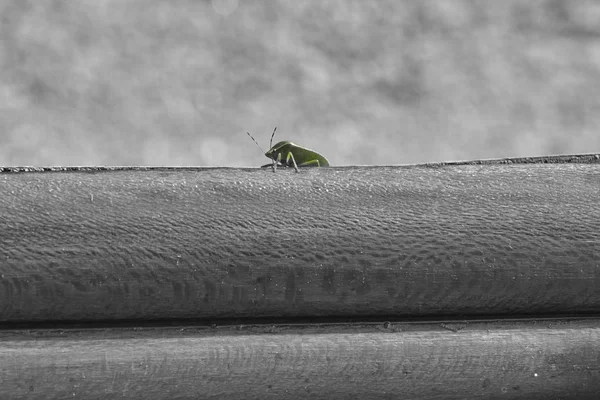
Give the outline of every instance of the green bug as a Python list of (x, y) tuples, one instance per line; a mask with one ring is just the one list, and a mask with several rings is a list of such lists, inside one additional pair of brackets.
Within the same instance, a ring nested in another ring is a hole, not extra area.
[[(298, 167), (326, 167), (330, 165), (327, 159), (320, 154), (314, 151), (298, 145), (290, 141), (281, 141), (272, 146), (272, 141), (276, 131), (277, 127), (275, 127), (270, 140), (270, 149), (264, 153), (266, 157), (272, 160), (272, 163), (261, 166), (266, 167), (271, 166), (274, 173), (278, 166), (285, 167), (294, 167), (295, 171), (299, 172)], [(250, 137), (262, 151), (264, 151), (248, 131), (247, 133)]]

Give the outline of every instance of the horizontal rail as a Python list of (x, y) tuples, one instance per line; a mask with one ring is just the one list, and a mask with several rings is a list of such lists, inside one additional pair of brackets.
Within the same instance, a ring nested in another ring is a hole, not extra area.
[[(600, 156), (580, 155), (388, 167), (350, 167), (272, 172), (258, 169), (90, 167), (0, 167), (0, 391), (5, 398), (262, 398), (487, 398), (595, 398), (600, 390), (600, 320), (589, 316), (600, 313)], [(364, 321), (344, 324), (330, 321)]]
[(600, 320), (560, 321), (423, 324), (383, 323), (375, 325), (237, 326), (205, 328), (67, 330), (41, 331), (0, 331), (0, 386), (5, 398), (47, 399), (52, 398), (226, 398), (264, 399), (297, 398), (332, 399), (362, 398), (377, 399), (467, 398), (592, 399), (600, 390)]
[(163, 169), (0, 173), (0, 322), (160, 320), (193, 318), (407, 317), (535, 314), (539, 315), (599, 313), (600, 307), (600, 163), (549, 163), (543, 164), (506, 164), (320, 168), (295, 172), (252, 169)]

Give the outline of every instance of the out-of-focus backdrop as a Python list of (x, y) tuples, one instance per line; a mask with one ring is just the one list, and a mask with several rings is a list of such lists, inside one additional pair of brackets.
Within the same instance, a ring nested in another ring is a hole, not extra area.
[(279, 126), (275, 141), (288, 139), (323, 153), (333, 165), (395, 164), (512, 156), (526, 156), (599, 151), (600, 143), (600, 2), (593, 0), (286, 0), (0, 0), (0, 165), (173, 165), (256, 166), (269, 162), (244, 132), (250, 131), (266, 150), (273, 127)]

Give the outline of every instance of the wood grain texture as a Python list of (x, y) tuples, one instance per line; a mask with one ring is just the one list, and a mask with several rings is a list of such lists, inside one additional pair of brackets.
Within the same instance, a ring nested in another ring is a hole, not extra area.
[(402, 167), (352, 167), (273, 172), (256, 169), (159, 169), (0, 173), (0, 322), (139, 320), (202, 318), (369, 316), (379, 315), (414, 316), (442, 315), (591, 313), (600, 311), (600, 164), (507, 164), (501, 165), (442, 165)]
[(521, 399), (595, 399), (600, 389), (600, 320), (583, 321), (550, 321), (467, 323), (454, 332), (439, 325), (390, 323), (367, 326), (278, 326), (126, 330), (0, 331), (0, 387), (3, 399), (107, 398), (182, 399), (242, 398), (247, 399), (448, 399), (452, 398)]

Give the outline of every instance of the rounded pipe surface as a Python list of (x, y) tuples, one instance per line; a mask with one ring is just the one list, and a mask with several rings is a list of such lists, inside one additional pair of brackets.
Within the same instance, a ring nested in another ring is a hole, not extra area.
[(450, 330), (441, 325), (387, 323), (371, 326), (248, 326), (207, 329), (128, 329), (47, 331), (0, 331), (0, 389), (6, 399), (120, 398), (125, 399), (207, 399), (220, 398), (269, 399), (346, 399), (350, 398), (381, 399), (467, 398), (506, 399), (596, 399), (600, 389), (599, 349), (600, 327), (598, 320), (584, 321), (547, 321), (472, 323)]
[(556, 163), (540, 164), (506, 164), (315, 168), (302, 171), (210, 168), (76, 169), (72, 171), (0, 173), (0, 322), (142, 320), (202, 318), (421, 316), (587, 313), (600, 312), (600, 165)]

